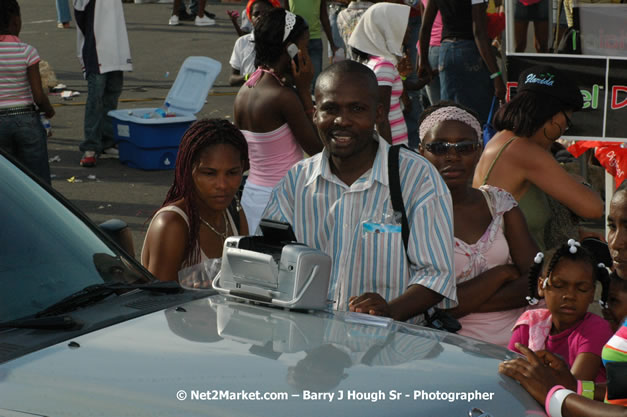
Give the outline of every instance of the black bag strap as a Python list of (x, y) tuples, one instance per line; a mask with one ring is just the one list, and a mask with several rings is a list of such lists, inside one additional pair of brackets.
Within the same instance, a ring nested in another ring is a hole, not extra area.
[(402, 237), (406, 253), (407, 254), (408, 249), (409, 231), (409, 227), (405, 208), (403, 200), (400, 182), (399, 163), (399, 154), (400, 150), (403, 145), (398, 145), (389, 147), (388, 158), (388, 175), (389, 179), (391, 203), (394, 211), (401, 214)]
[[(400, 149), (404, 148), (411, 152), (413, 151), (403, 145), (396, 145), (390, 147), (388, 154), (388, 174), (390, 190), (390, 196), (393, 210), (401, 214), (401, 229), (405, 252), (409, 262), (408, 252), (409, 228), (405, 207), (402, 196), (402, 191), (400, 183), (399, 157)], [(445, 311), (432, 307), (423, 314), (428, 327), (455, 333), (461, 328), (460, 322)]]

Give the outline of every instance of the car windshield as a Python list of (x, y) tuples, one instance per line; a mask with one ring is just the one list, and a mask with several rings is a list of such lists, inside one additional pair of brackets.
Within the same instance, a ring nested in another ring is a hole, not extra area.
[(138, 283), (152, 281), (151, 277), (119, 254), (113, 246), (109, 246), (86, 224), (59, 201), (5, 158), (0, 155), (0, 266), (0, 321), (7, 321), (30, 316), (75, 292), (90, 285), (112, 282)]

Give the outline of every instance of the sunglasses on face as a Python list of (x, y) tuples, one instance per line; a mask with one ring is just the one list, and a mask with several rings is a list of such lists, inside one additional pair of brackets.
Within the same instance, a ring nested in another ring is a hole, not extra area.
[(447, 142), (434, 142), (426, 144), (425, 147), (426, 150), (435, 155), (447, 155), (452, 148), (459, 155), (466, 155), (470, 154), (479, 149), (480, 145), (478, 142), (472, 141), (464, 141), (462, 142), (453, 143)]

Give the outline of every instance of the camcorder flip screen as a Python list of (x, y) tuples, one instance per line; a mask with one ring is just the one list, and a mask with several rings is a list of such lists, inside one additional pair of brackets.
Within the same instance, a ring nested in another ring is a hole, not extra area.
[(259, 225), (265, 239), (264, 240), (278, 245), (290, 242), (296, 242), (296, 237), (290, 223), (276, 221), (268, 219), (262, 219)]

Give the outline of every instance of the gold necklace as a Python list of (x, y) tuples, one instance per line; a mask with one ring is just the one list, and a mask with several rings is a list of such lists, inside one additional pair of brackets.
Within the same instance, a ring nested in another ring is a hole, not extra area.
[(225, 230), (223, 233), (219, 231), (215, 228), (207, 221), (200, 216), (199, 217), (199, 218), (204, 225), (205, 225), (212, 231), (220, 237), (221, 237), (224, 242), (228, 236), (229, 229), (228, 220), (226, 215), (224, 211), (222, 212), (225, 224)]

